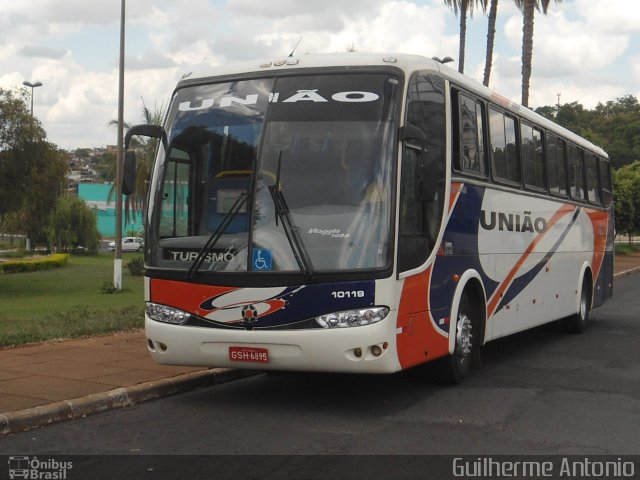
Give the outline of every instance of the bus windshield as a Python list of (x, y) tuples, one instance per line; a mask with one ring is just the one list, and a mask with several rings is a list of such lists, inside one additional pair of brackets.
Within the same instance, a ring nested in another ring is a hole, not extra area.
[(174, 95), (167, 121), (168, 147), (161, 146), (153, 177), (148, 235), (150, 249), (148, 266), (208, 274), (243, 271), (264, 275), (269, 272), (312, 273), (363, 270), (385, 270), (392, 260), (391, 233), (394, 163), (400, 80), (389, 73), (344, 72), (339, 74), (286, 76), (232, 81), (182, 87)]

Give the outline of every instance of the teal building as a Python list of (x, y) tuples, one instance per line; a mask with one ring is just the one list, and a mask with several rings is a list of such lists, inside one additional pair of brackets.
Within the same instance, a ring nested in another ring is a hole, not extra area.
[[(78, 197), (84, 201), (96, 213), (98, 230), (103, 238), (114, 238), (116, 225), (115, 204), (115, 192), (108, 198), (114, 184), (108, 183), (78, 183)], [(140, 213), (133, 215), (133, 223), (129, 223), (125, 224), (124, 211), (123, 214), (123, 236), (135, 236), (139, 233), (142, 234), (143, 226), (143, 215)], [(123, 206), (124, 204), (124, 195), (123, 197)]]

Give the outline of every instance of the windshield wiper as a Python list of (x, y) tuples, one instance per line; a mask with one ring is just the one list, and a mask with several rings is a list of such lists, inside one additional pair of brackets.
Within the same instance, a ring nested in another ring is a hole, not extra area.
[(273, 200), (276, 212), (276, 225), (278, 225), (278, 217), (282, 222), (284, 230), (296, 261), (300, 269), (307, 278), (312, 279), (314, 275), (313, 265), (305, 247), (299, 232), (301, 230), (294, 223), (291, 217), (290, 212), (281, 189), (280, 188), (280, 178), (282, 151), (280, 151), (278, 162), (275, 184), (268, 187)]
[(195, 275), (201, 266), (207, 254), (215, 245), (226, 230), (237, 214), (247, 201), (248, 197), (247, 193), (241, 193), (214, 232), (210, 236), (205, 244), (199, 252), (196, 258), (188, 270), (186, 278), (190, 280), (194, 278)]

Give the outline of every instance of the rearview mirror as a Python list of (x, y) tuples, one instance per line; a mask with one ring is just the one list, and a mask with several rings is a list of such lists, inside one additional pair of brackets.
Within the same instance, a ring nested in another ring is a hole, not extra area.
[(147, 124), (140, 124), (129, 128), (125, 134), (124, 143), (125, 156), (122, 175), (122, 193), (129, 196), (135, 192), (136, 172), (136, 155), (134, 151), (128, 151), (132, 136), (138, 135), (161, 139), (166, 147), (166, 135), (162, 126)]
[(122, 193), (125, 195), (130, 195), (135, 192), (136, 174), (136, 155), (134, 151), (127, 151), (125, 156), (123, 168), (122, 189)]
[(136, 135), (145, 136), (149, 137), (154, 138), (162, 139), (164, 144), (166, 138), (163, 126), (148, 124), (140, 124), (129, 128), (126, 133), (124, 139), (125, 151), (128, 150), (131, 138)]

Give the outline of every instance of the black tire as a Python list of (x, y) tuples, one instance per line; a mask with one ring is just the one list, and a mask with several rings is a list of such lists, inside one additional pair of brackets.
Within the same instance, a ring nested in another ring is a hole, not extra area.
[(591, 297), (592, 293), (590, 285), (591, 283), (589, 277), (585, 276), (583, 280), (578, 311), (573, 315), (564, 319), (563, 322), (563, 326), (566, 332), (578, 334), (578, 333), (582, 333), (586, 330), (590, 314), (591, 306)]
[(469, 295), (465, 292), (460, 301), (457, 318), (455, 324), (455, 334), (456, 336), (454, 350), (453, 354), (434, 361), (430, 366), (430, 378), (439, 383), (454, 385), (461, 384), (466, 376), (468, 375), (472, 365), (473, 359), (478, 356), (479, 348), (479, 340), (481, 336), (478, 319), (474, 313)]

